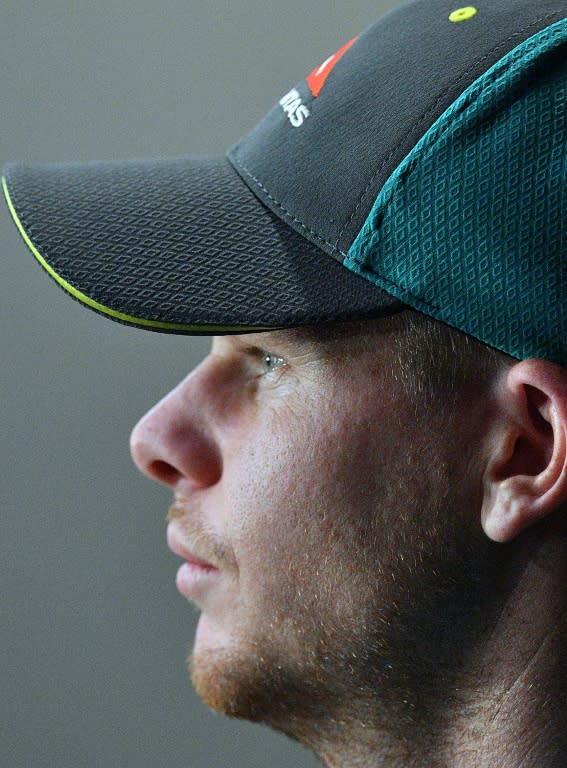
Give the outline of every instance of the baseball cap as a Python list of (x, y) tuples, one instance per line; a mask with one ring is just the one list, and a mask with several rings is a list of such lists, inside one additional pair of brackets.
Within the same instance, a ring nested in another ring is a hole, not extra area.
[(414, 0), (388, 13), (366, 31), (352, 39), (285, 94), (252, 131), (221, 156), (38, 165), (9, 164), (1, 181), (11, 215), (30, 250), (53, 279), (78, 301), (114, 320), (154, 331), (195, 334), (238, 333), (388, 315), (410, 306), (519, 359), (537, 355), (567, 366), (567, 6), (565, 0), (478, 0), (473, 7), (449, 0)]

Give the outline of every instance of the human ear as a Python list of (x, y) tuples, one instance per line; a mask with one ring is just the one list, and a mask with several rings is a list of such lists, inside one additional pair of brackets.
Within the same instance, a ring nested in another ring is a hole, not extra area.
[(495, 428), (490, 435), (489, 457), (486, 465), (483, 504), (481, 514), (483, 528), (487, 536), (497, 542), (509, 542), (525, 529), (543, 519), (561, 507), (567, 500), (567, 370), (547, 361), (532, 359), (517, 363), (504, 374), (497, 394), (499, 415)]

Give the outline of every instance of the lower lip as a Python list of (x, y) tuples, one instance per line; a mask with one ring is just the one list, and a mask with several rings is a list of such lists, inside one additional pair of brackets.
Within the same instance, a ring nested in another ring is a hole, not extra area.
[(191, 562), (185, 562), (178, 570), (176, 578), (176, 586), (178, 590), (183, 596), (196, 600), (202, 595), (204, 590), (214, 582), (219, 576), (219, 570), (211, 566), (204, 565)]

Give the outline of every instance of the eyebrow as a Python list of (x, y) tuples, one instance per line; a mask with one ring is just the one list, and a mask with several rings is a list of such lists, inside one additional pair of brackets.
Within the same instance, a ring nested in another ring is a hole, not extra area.
[(310, 332), (303, 328), (287, 328), (285, 329), (276, 329), (264, 332), (238, 335), (233, 337), (238, 347), (244, 350), (252, 351), (256, 350), (263, 351), (277, 351), (283, 348), (299, 352), (308, 345), (311, 347), (318, 339), (312, 328)]
[(238, 341), (239, 346), (268, 351), (273, 347), (275, 352), (287, 348), (295, 353), (300, 354), (305, 351), (312, 351), (315, 346), (328, 349), (341, 342), (348, 342), (349, 338), (359, 338), (361, 333), (368, 334), (370, 330), (369, 322), (351, 321), (278, 329), (274, 329), (269, 331), (235, 336)]
[(323, 344), (328, 343), (333, 343), (346, 340), (353, 337), (359, 337), (363, 335), (367, 335), (374, 330), (370, 320), (361, 321), (356, 320), (352, 321), (321, 323), (314, 325), (302, 326), (284, 329), (273, 332), (281, 333), (284, 341), (292, 344), (313, 343)]

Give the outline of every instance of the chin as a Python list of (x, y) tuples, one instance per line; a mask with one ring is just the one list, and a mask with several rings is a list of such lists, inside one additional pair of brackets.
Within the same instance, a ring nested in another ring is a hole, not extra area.
[(228, 716), (260, 722), (265, 721), (269, 714), (266, 706), (270, 697), (266, 697), (266, 690), (273, 687), (269, 684), (270, 675), (263, 664), (265, 660), (252, 653), (246, 653), (242, 650), (237, 652), (224, 649), (199, 648), (194, 650), (189, 659), (189, 665), (192, 682), (196, 691), (205, 704), (216, 711)]
[(296, 665), (274, 645), (273, 638), (238, 637), (235, 633), (228, 635), (213, 625), (203, 614), (199, 622), (193, 651), (188, 661), (192, 682), (200, 698), (211, 708), (225, 715), (264, 723), (285, 732), (291, 713), (303, 708), (301, 702), (312, 695)]
[(251, 719), (250, 689), (254, 687), (251, 680), (255, 675), (254, 668), (257, 664), (257, 656), (242, 640), (238, 640), (214, 622), (205, 614), (201, 614), (197, 628), (193, 650), (188, 662), (192, 682), (200, 698), (211, 708), (226, 715)]

